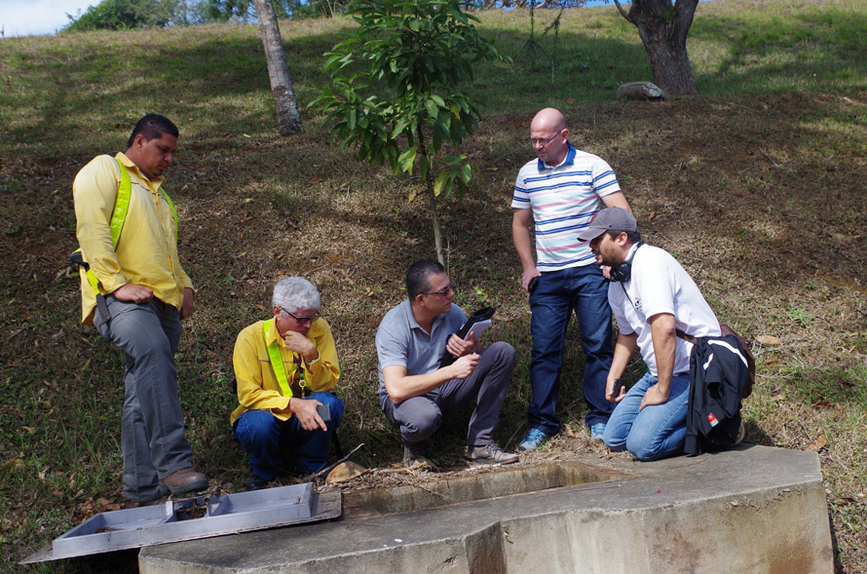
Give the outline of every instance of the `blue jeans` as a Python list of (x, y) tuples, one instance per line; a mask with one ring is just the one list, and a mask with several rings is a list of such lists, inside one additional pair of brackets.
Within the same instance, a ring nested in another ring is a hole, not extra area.
[(105, 298), (108, 317), (97, 308), (94, 322), (101, 335), (121, 348), (125, 355), (125, 395), (122, 412), (122, 446), (124, 462), (123, 495), (139, 503), (157, 498), (163, 493), (159, 481), (177, 471), (191, 466), (192, 451), (184, 435), (184, 421), (177, 388), (177, 370), (174, 358), (182, 331), (179, 310), (156, 299), (140, 304), (118, 300), (113, 294)]
[(531, 329), (533, 340), (530, 379), (532, 397), (528, 409), (528, 426), (543, 429), (549, 436), (559, 432), (559, 422), (556, 414), (567, 327), (573, 311), (578, 319), (585, 361), (583, 377), (583, 395), (588, 408), (585, 420), (588, 426), (598, 423), (606, 423), (614, 405), (605, 399), (605, 386), (613, 355), (611, 311), (607, 300), (608, 284), (596, 264), (584, 266), (542, 273), (529, 300), (532, 312)]
[(642, 461), (656, 460), (681, 453), (685, 442), (686, 428), (686, 421), (690, 380), (689, 374), (676, 375), (672, 378), (669, 399), (661, 405), (650, 405), (638, 412), (641, 401), (648, 389), (657, 383), (658, 379), (648, 372), (628, 391), (625, 397), (615, 408), (604, 431), (603, 440), (606, 445), (613, 450), (627, 450)]
[(287, 469), (307, 473), (317, 472), (326, 466), (328, 442), (341, 422), (343, 414), (343, 402), (331, 392), (316, 392), (304, 398), (314, 399), (330, 407), (331, 420), (327, 431), (318, 430), (312, 431), (304, 430), (295, 415), (283, 422), (268, 411), (262, 410), (253, 410), (242, 413), (234, 423), (234, 435), (251, 455), (251, 464), (255, 475), (266, 480), (273, 480), (284, 465), (281, 453), (283, 447), (291, 451), (292, 462)]

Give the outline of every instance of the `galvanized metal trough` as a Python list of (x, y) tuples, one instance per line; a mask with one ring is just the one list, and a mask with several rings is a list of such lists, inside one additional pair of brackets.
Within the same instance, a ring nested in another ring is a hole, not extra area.
[(57, 538), (49, 545), (19, 563), (27, 564), (181, 541), (190, 540), (336, 518), (342, 511), (340, 497), (329, 497), (321, 505), (319, 495), (313, 491), (312, 482), (295, 485), (210, 497), (204, 496), (177, 501), (169, 500), (163, 505), (105, 512), (96, 515)]

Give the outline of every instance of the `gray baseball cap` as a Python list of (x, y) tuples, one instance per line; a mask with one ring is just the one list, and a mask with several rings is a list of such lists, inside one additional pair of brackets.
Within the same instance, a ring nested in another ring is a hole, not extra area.
[(610, 231), (623, 232), (628, 232), (637, 231), (637, 221), (628, 210), (618, 207), (610, 207), (600, 211), (592, 218), (588, 227), (579, 233), (577, 237), (578, 241), (589, 241), (595, 239), (603, 233)]

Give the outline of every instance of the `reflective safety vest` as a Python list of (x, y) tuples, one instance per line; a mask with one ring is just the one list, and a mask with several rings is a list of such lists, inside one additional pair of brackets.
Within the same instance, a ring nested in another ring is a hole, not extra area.
[[(280, 349), (279, 343), (276, 341), (267, 346), (270, 361), (284, 397), (292, 398), (293, 394)], [(299, 372), (299, 383), (302, 389), (306, 386), (303, 365), (300, 358), (293, 353), (293, 360), (295, 364), (295, 369), (292, 373)], [(266, 338), (272, 326), (276, 329), (275, 322), (273, 318), (263, 322), (263, 333)]]
[[(129, 207), (131, 192), (131, 181), (127, 168), (118, 160), (114, 158), (118, 166), (120, 177), (118, 192), (109, 226), (111, 234), (113, 247), (117, 247)], [(89, 264), (85, 261), (80, 247), (70, 255), (70, 260), (79, 267), (80, 274), (86, 277), (96, 298), (101, 296), (98, 285), (99, 283), (97, 278), (90, 268)], [(178, 228), (178, 215), (173, 203), (167, 193), (161, 187), (160, 191), (171, 209), (175, 224), (175, 238), (177, 242)], [(92, 312), (81, 322), (92, 324), (93, 313)], [(85, 288), (84, 281), (81, 288)]]

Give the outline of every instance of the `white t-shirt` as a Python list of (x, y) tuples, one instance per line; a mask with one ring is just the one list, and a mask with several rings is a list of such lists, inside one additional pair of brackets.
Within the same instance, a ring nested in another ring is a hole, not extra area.
[[(638, 346), (644, 361), (652, 375), (658, 376), (650, 326), (648, 318), (661, 313), (673, 314), (676, 328), (695, 337), (720, 335), (719, 322), (692, 279), (678, 262), (668, 252), (656, 247), (640, 244), (632, 247), (630, 254), (634, 253), (630, 280), (623, 283), (613, 282), (609, 285), (608, 298), (620, 331), (624, 334), (636, 333)], [(692, 345), (678, 337), (673, 375), (683, 374), (689, 372), (689, 357)]]

